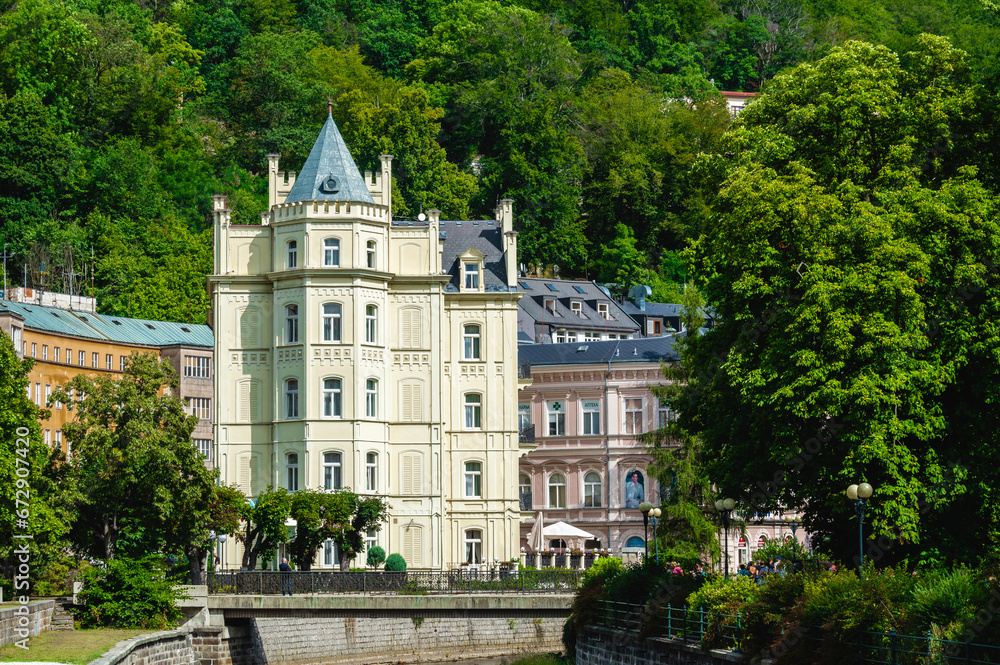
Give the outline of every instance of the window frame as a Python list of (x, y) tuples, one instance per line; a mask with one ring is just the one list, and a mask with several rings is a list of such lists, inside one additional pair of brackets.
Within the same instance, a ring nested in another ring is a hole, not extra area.
[(378, 419), (378, 394), (379, 380), (375, 378), (367, 378), (365, 385), (365, 417), (369, 419)]
[(377, 244), (375, 240), (368, 240), (366, 243), (366, 267), (373, 270), (377, 269)]
[[(321, 305), (321, 337), (323, 342), (343, 342), (343, 305), (338, 302), (328, 302)], [(331, 313), (327, 311), (328, 306), (337, 310)]]
[(299, 458), (299, 453), (295, 451), (285, 453), (286, 469), (286, 489), (290, 492), (298, 491), (299, 483), (299, 469), (300, 465)]
[(290, 377), (283, 380), (284, 406), (284, 420), (295, 420), (299, 419), (300, 391), (299, 379), (296, 377)]
[[(553, 509), (566, 509), (567, 505), (566, 500), (566, 491), (567, 485), (566, 476), (561, 472), (557, 471), (552, 473), (548, 476), (546, 484), (547, 490), (548, 508)], [(555, 477), (561, 478), (561, 482), (554, 482)]]
[[(321, 378), (321, 415), (323, 418), (336, 419), (343, 419), (343, 379), (340, 377), (333, 376)], [(327, 386), (327, 382), (335, 382), (336, 386)]]
[[(322, 472), (323, 486), (325, 490), (330, 491), (343, 488), (343, 454), (339, 451), (324, 451), (322, 454)], [(335, 461), (330, 461), (330, 457), (335, 458)]]
[(379, 453), (372, 451), (366, 452), (365, 463), (365, 488), (367, 492), (378, 492), (378, 463)]
[(477, 261), (462, 260), (463, 289), (476, 291), (480, 290), (481, 278), (480, 280), (481, 266), (481, 262)]
[[(323, 244), (323, 267), (340, 267), (341, 242), (339, 237), (329, 237), (324, 239)], [(331, 260), (335, 257), (335, 261)]]
[[(471, 499), (483, 499), (482, 487), (483, 481), (483, 463), (478, 460), (468, 460), (463, 463), (464, 493), (464, 498)], [(476, 468), (471, 468), (473, 464)]]
[(463, 421), (464, 425), (463, 429), (468, 430), (478, 431), (483, 429), (482, 424), (483, 393), (478, 392), (468, 392), (463, 395), (464, 418)]
[[(599, 400), (580, 400), (581, 422), (581, 434), (588, 436), (602, 435), (601, 426), (601, 404)], [(591, 402), (596, 403), (596, 407), (587, 407), (586, 402)]]
[[(546, 424), (547, 422), (546, 432), (547, 436), (553, 437), (566, 436), (565, 417), (565, 406), (563, 402), (557, 401), (555, 402), (546, 402)], [(561, 409), (553, 410), (552, 406), (556, 404), (562, 405)], [(552, 429), (555, 424), (555, 431)]]
[(480, 528), (469, 528), (464, 530), (463, 535), (463, 542), (465, 546), (466, 562), (471, 565), (478, 565), (483, 563), (483, 539), (484, 529)]
[[(583, 508), (602, 508), (603, 484), (603, 480), (597, 471), (590, 470), (583, 473)], [(591, 478), (592, 476), (597, 478), (595, 483)]]
[(374, 304), (366, 304), (365, 309), (365, 344), (378, 344), (378, 306)]
[[(644, 417), (644, 401), (642, 397), (624, 397), (624, 433), (630, 435), (638, 435), (643, 433)], [(640, 403), (638, 409), (630, 408), (636, 402)]]
[(299, 343), (299, 308), (298, 303), (289, 303), (284, 306), (285, 319), (284, 342), (289, 345)]
[(297, 258), (298, 254), (297, 241), (296, 239), (290, 239), (285, 242), (286, 258), (285, 262), (287, 270), (297, 269)]
[(482, 357), (482, 326), (477, 323), (465, 323), (462, 325), (463, 355), (463, 360), (472, 361), (481, 361)]

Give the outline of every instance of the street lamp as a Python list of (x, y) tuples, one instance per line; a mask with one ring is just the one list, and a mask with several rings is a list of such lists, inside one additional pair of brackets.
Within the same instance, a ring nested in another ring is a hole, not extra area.
[[(785, 515), (783, 519), (789, 526), (792, 532), (793, 540), (793, 557), (798, 551), (798, 542), (796, 536), (797, 529), (801, 524), (802, 520), (801, 516), (795, 515)], [(793, 558), (793, 566), (796, 566), (797, 560)]]
[(873, 495), (873, 487), (865, 482), (858, 484), (851, 484), (847, 489), (846, 493), (849, 500), (856, 501), (855, 509), (859, 519), (859, 580), (863, 578), (864, 549), (863, 548), (863, 525), (866, 501)]
[(662, 513), (661, 509), (657, 507), (652, 509), (650, 512), (650, 516), (652, 521), (654, 541), (655, 560), (658, 566), (659, 561), (658, 556), (658, 550), (657, 527), (658, 520)]
[(651, 503), (647, 501), (644, 501), (638, 505), (638, 509), (643, 513), (644, 531), (645, 559), (648, 559), (648, 524), (649, 514), (653, 507)]
[(731, 522), (731, 514), (736, 505), (736, 501), (730, 497), (725, 499), (719, 499), (715, 501), (715, 506), (720, 515), (725, 534), (725, 544), (723, 556), (724, 558), (725, 578), (728, 582), (729, 576), (728, 532)]

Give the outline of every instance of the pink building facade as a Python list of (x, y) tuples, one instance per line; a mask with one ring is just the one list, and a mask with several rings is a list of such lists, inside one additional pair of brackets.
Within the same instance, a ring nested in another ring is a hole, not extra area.
[[(519, 426), (522, 440), (533, 438), (537, 448), (519, 459), (522, 548), (533, 550), (527, 539), (539, 515), (546, 526), (563, 521), (595, 536), (579, 544), (585, 549), (606, 549), (616, 556), (632, 557), (644, 549), (645, 537), (639, 504), (644, 500), (659, 505), (661, 488), (649, 470), (650, 461), (639, 436), (666, 423), (671, 416), (649, 389), (651, 385), (666, 384), (660, 363), (677, 361), (672, 337), (561, 344), (521, 345), (518, 358), (523, 372), (530, 371), (531, 384), (519, 392)], [(572, 548), (574, 543), (546, 540), (546, 548)]]

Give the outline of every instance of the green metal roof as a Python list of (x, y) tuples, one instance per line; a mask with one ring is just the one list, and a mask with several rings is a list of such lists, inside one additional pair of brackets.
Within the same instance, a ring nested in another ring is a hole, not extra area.
[(0, 300), (0, 311), (6, 310), (22, 315), (26, 328), (82, 338), (153, 347), (192, 346), (212, 348), (214, 344), (213, 332), (207, 325), (145, 320), (45, 307), (29, 304)]
[(326, 121), (308, 157), (285, 200), (288, 203), (304, 201), (343, 201), (362, 202), (374, 204), (374, 200), (341, 135), (331, 115)]

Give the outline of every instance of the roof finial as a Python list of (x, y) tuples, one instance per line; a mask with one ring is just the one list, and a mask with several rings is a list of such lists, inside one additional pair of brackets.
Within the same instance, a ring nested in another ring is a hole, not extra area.
[(332, 117), (332, 97), (328, 95), (328, 115)]

